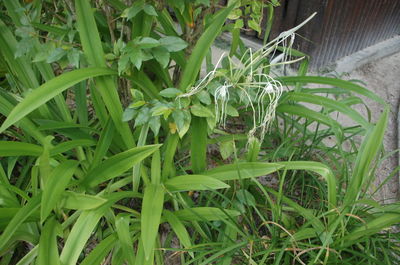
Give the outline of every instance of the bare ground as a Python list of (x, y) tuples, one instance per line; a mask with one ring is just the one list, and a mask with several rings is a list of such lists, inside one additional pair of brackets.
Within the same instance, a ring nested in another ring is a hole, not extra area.
[[(367, 63), (349, 73), (347, 78), (361, 80), (366, 87), (377, 94), (390, 105), (390, 112), (388, 125), (384, 140), (385, 153), (391, 152), (398, 149), (398, 112), (400, 96), (400, 84), (399, 80), (400, 74), (400, 52), (396, 54)], [(382, 188), (377, 197), (380, 201), (387, 203), (398, 200), (400, 195), (399, 190), (399, 178), (397, 173), (395, 176), (386, 183)], [(397, 152), (382, 163), (376, 173), (376, 180), (375, 185), (380, 185), (395, 169), (399, 165)], [(383, 107), (371, 101), (366, 100), (368, 106), (371, 110), (373, 120), (377, 120), (383, 111)], [(365, 108), (360, 106), (358, 110), (364, 112)]]

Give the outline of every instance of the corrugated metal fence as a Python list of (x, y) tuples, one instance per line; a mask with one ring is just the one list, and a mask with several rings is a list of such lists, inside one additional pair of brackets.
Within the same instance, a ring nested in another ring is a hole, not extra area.
[(271, 37), (274, 37), (284, 30), (289, 29), (300, 23), (313, 13), (317, 11), (317, 16), (303, 28), (298, 32), (300, 36), (297, 39), (295, 47), (312, 56), (311, 65), (314, 68), (318, 68), (328, 65), (336, 60), (394, 36), (400, 34), (400, 0), (280, 0), (281, 6), (275, 9), (275, 20), (271, 33)]

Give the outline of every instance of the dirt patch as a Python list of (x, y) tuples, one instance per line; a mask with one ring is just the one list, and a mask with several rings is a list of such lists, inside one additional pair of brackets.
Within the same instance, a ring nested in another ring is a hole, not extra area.
[[(390, 112), (388, 126), (385, 134), (384, 145), (386, 153), (392, 152), (398, 148), (398, 127), (397, 119), (400, 96), (400, 82), (398, 81), (400, 76), (400, 53), (399, 53), (377, 60), (365, 64), (349, 73), (346, 78), (359, 80), (363, 82), (365, 87), (369, 89), (378, 95), (390, 105)], [(392, 202), (399, 199), (399, 179), (397, 174), (384, 185), (377, 198), (386, 203)], [(383, 161), (376, 173), (376, 180), (375, 185), (380, 185), (395, 169), (398, 165), (398, 155), (397, 152)], [(367, 104), (371, 111), (373, 121), (377, 120), (383, 111), (383, 106), (366, 99)], [(360, 106), (358, 110), (365, 113), (365, 108)]]

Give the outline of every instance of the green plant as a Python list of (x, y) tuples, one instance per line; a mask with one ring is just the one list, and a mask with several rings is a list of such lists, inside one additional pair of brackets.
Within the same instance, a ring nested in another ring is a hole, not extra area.
[[(34, 1), (21, 5), (18, 1), (6, 0), (0, 4), (0, 71), (2, 80), (0, 84), (1, 141), (0, 148), (0, 264), (287, 264), (291, 263), (362, 264), (384, 260), (388, 263), (398, 255), (398, 234), (385, 229), (398, 222), (400, 213), (396, 204), (382, 206), (371, 199), (368, 192), (387, 120), (387, 109), (375, 125), (350, 107), (363, 101), (357, 95), (365, 96), (385, 105), (378, 97), (359, 85), (334, 78), (306, 76), (308, 57), (291, 47), (297, 27), (266, 43), (260, 51), (252, 51), (245, 48), (239, 36), (243, 14), (239, 10), (264, 7), (263, 2), (232, 1), (226, 6), (220, 6), (217, 1), (134, 1), (130, 5), (118, 0), (96, 1)], [(222, 31), (231, 31), (233, 38), (229, 55), (213, 65), (211, 45)], [(301, 61), (298, 76), (281, 76), (272, 74), (276, 69), (287, 64)], [(348, 116), (355, 124), (348, 128), (335, 121), (338, 114)], [(276, 185), (262, 184), (265, 177), (276, 179)], [(265, 4), (271, 16), (276, 1)], [(331, 87), (306, 88), (309, 82)], [(358, 135), (365, 137), (360, 146), (353, 138)], [(206, 75), (199, 74), (205, 60)], [(225, 24), (227, 17), (237, 22)], [(313, 104), (317, 109), (303, 104)], [(281, 56), (273, 57), (280, 50)]]

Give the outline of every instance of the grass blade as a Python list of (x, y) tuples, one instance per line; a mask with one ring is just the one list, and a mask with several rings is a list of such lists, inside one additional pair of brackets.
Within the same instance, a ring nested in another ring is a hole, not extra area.
[(195, 208), (189, 208), (173, 212), (176, 217), (180, 220), (183, 221), (214, 221), (227, 219), (235, 217), (240, 215), (240, 212), (233, 210), (222, 210), (218, 208), (212, 207), (197, 207)]
[[(85, 0), (76, 0), (75, 2), (78, 30), (84, 52), (91, 66), (98, 67), (106, 67), (106, 63), (98, 30), (89, 1)], [(131, 131), (127, 123), (122, 122), (122, 115), (123, 111), (114, 81), (111, 77), (101, 77), (96, 79), (97, 87), (114, 123), (116, 129), (120, 134), (127, 148), (135, 147), (135, 144)]]
[(218, 189), (229, 188), (230, 186), (221, 181), (209, 176), (201, 175), (185, 175), (181, 176), (174, 177), (166, 181), (164, 184), (170, 192), (175, 192), (195, 190), (213, 190)]
[(56, 236), (62, 234), (61, 226), (54, 217), (53, 217), (48, 220), (44, 226), (40, 237), (39, 248), (39, 252), (37, 262), (38, 265), (47, 265), (49, 264), (60, 265), (57, 241)]
[(9, 241), (17, 230), (22, 224), (25, 220), (29, 218), (39, 207), (40, 206), (41, 194), (35, 196), (28, 201), (26, 205), (21, 208), (8, 223), (7, 227), (4, 230), (1, 236), (0, 237), (0, 251), (4, 251), (4, 248)]
[(221, 29), (229, 14), (236, 4), (232, 3), (231, 2), (230, 6), (218, 12), (214, 17), (212, 21), (205, 31), (199, 39), (195, 46), (191, 55), (182, 74), (182, 79), (180, 80), (179, 87), (182, 91), (184, 91), (191, 86), (192, 86), (196, 79), (200, 70), (202, 62), (215, 39), (221, 31)]
[(106, 154), (112, 142), (113, 137), (114, 135), (115, 129), (114, 125), (110, 119), (109, 119), (101, 133), (100, 138), (97, 145), (95, 150), (93, 159), (91, 163), (91, 168), (98, 166)]
[(362, 224), (361, 226), (355, 229), (335, 243), (340, 244), (341, 242), (341, 247), (345, 247), (357, 243), (358, 239), (362, 238), (364, 239), (371, 235), (378, 233), (384, 229), (388, 228), (393, 225), (398, 224), (400, 219), (400, 213), (386, 213), (367, 222)]
[(144, 196), (142, 205), (141, 222), (141, 237), (145, 255), (147, 261), (149, 259), (154, 249), (155, 241), (157, 236), (161, 218), (161, 214), (163, 209), (164, 199), (164, 189), (161, 185), (157, 184), (149, 184), (146, 188), (144, 192)]
[(111, 70), (104, 68), (87, 68), (85, 69), (80, 69), (65, 73), (49, 81), (37, 88), (29, 94), (27, 95), (25, 99), (14, 108), (8, 116), (0, 128), (0, 133), (7, 129), (10, 126), (17, 122), (23, 118), (28, 114), (34, 110), (41, 106), (54, 97), (70, 87), (86, 79), (97, 76), (106, 75), (111, 75), (116, 73)]
[(324, 77), (316, 76), (284, 76), (277, 79), (283, 83), (281, 84), (290, 85), (296, 85), (297, 82), (304, 83), (312, 83), (319, 84), (330, 85), (348, 90), (359, 94), (367, 97), (383, 105), (387, 105), (382, 99), (372, 92), (361, 86), (351, 82), (335, 78)]
[(337, 189), (336, 178), (333, 174), (330, 168), (323, 164), (318, 162), (308, 161), (289, 161), (285, 162), (280, 162), (277, 164), (283, 165), (286, 170), (303, 170), (312, 171), (319, 174), (324, 177), (327, 183), (328, 191), (328, 208), (331, 209), (336, 207), (337, 201)]
[(368, 179), (367, 177), (369, 174), (370, 167), (374, 159), (377, 155), (381, 147), (386, 127), (387, 127), (389, 110), (387, 107), (377, 123), (369, 132), (363, 142), (358, 153), (353, 172), (350, 182), (348, 186), (344, 200), (344, 205), (349, 205), (353, 203), (358, 197), (363, 185)]
[(67, 186), (78, 165), (78, 161), (69, 160), (62, 163), (53, 170), (48, 178), (48, 182), (46, 183), (44, 188), (41, 206), (41, 222), (44, 222), (47, 217), (62, 197), (62, 194)]
[(36, 76), (31, 67), (29, 68), (30, 62), (24, 57), (15, 58), (15, 54), (17, 45), (17, 42), (14, 36), (1, 19), (0, 22), (0, 39), (1, 53), (9, 66), (11, 71), (23, 85), (23, 90), (33, 89), (39, 86)]
[(326, 115), (323, 114), (309, 109), (303, 106), (299, 105), (298, 105), (281, 104), (277, 109), (277, 111), (295, 115), (316, 121), (331, 127), (333, 128), (340, 129), (341, 125), (336, 121)]
[(116, 217), (115, 223), (116, 227), (116, 230), (120, 244), (121, 244), (122, 252), (125, 258), (125, 262), (126, 260), (128, 265), (134, 265), (135, 261), (132, 238), (130, 232), (129, 228), (130, 220), (130, 215), (120, 214)]
[(29, 251), (25, 256), (16, 263), (16, 265), (31, 265), (34, 260), (38, 254), (39, 245), (37, 245)]
[(210, 170), (203, 173), (204, 175), (209, 176), (222, 181), (243, 179), (250, 178), (258, 177), (270, 174), (279, 170), (285, 166), (275, 163), (250, 162), (242, 162), (236, 164), (224, 165)]
[[(31, 120), (27, 118), (24, 118), (20, 120), (19, 125), (21, 129), (22, 129), (29, 135), (38, 141), (39, 143), (44, 144), (45, 142), (45, 137), (43, 133), (38, 130)], [(14, 107), (14, 102), (6, 98), (4, 93), (0, 89), (0, 113), (5, 116), (8, 116), (11, 112)]]
[(64, 247), (60, 256), (61, 264), (76, 264), (78, 260), (80, 254), (84, 248), (87, 241), (90, 237), (94, 229), (102, 216), (108, 211), (109, 207), (117, 201), (129, 197), (135, 197), (138, 193), (128, 192), (117, 192), (119, 193), (110, 194), (107, 198), (107, 203), (100, 207), (92, 210), (87, 211), (83, 211), (78, 218), (71, 231), (65, 243)]
[[(168, 223), (170, 224), (173, 231), (174, 231), (178, 238), (180, 242), (185, 248), (190, 249), (192, 246), (191, 240), (189, 234), (180, 219), (175, 216), (172, 212), (168, 211), (164, 211), (163, 215)], [(193, 252), (189, 252), (189, 253), (193, 259), (195, 257), (194, 256)]]
[(161, 158), (160, 151), (158, 150), (156, 150), (153, 155), (152, 157), (151, 166), (151, 182), (154, 184), (160, 184), (161, 182)]
[(116, 243), (117, 241), (117, 237), (115, 233), (104, 239), (98, 244), (96, 246), (82, 262), (80, 265), (100, 265), (103, 261), (104, 259), (109, 253)]
[(264, 187), (267, 191), (275, 196), (281, 196), (281, 198), (282, 202), (286, 204), (290, 207), (294, 209), (297, 213), (304, 217), (305, 219), (311, 223), (313, 227), (316, 234), (320, 234), (325, 231), (325, 227), (323, 223), (314, 215), (312, 210), (304, 208), (292, 200), (288, 198), (285, 196), (281, 195), (276, 191), (268, 187)]
[[(8, 13), (12, 19), (15, 24), (19, 27), (26, 26), (21, 23), (24, 21), (30, 21), (30, 19), (25, 12), (19, 12), (23, 8), (18, 1), (7, 0), (3, 2), (7, 8)], [(65, 99), (61, 93), (55, 97), (55, 101), (61, 115), (65, 121), (71, 121), (71, 115), (68, 108)], [(48, 81), (54, 78), (54, 74), (51, 65), (46, 62), (37, 62), (35, 64), (45, 80)], [(42, 51), (41, 45), (37, 37), (33, 39), (33, 49), (36, 54)]]
[(5, 141), (1, 141), (0, 148), (0, 157), (15, 156), (39, 156), (43, 153), (43, 148), (40, 146), (32, 144), (21, 142)]
[(306, 93), (294, 92), (293, 93), (289, 93), (287, 99), (297, 101), (306, 102), (319, 105), (323, 107), (332, 109), (340, 112), (346, 115), (351, 118), (365, 128), (370, 128), (371, 124), (365, 120), (363, 116), (362, 116), (356, 111), (351, 108), (345, 104), (338, 101), (334, 100), (321, 96)]
[(68, 191), (67, 191), (63, 193), (63, 198), (62, 203), (63, 207), (67, 209), (82, 210), (88, 210), (93, 209), (99, 207), (105, 203), (106, 203), (106, 199), (102, 198), (102, 197), (79, 193)]
[(54, 147), (50, 149), (50, 156), (53, 156), (59, 154), (64, 153), (72, 149), (80, 147), (83, 147), (96, 145), (96, 142), (92, 140), (86, 139), (83, 139), (79, 140), (73, 140), (61, 143)]
[(87, 187), (92, 187), (103, 182), (118, 176), (125, 172), (134, 165), (138, 163), (156, 151), (161, 145), (148, 145), (141, 147), (136, 147), (124, 152), (120, 153), (109, 158), (88, 172), (81, 183), (83, 185)]

